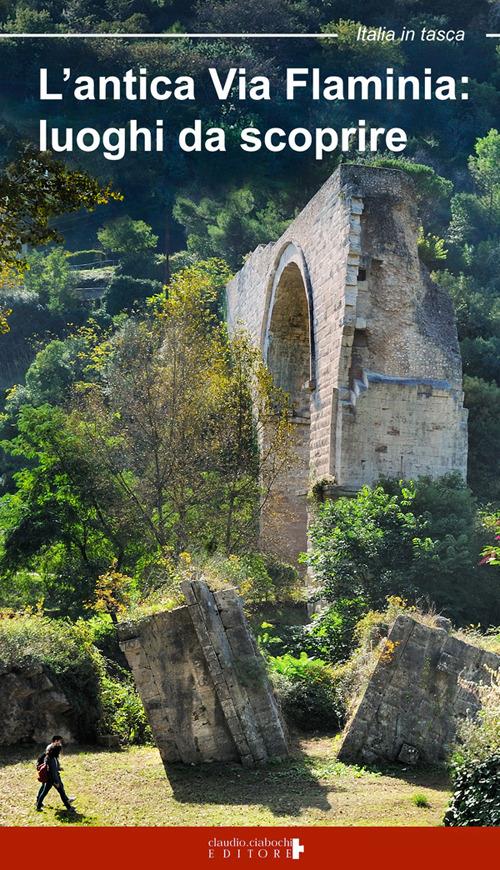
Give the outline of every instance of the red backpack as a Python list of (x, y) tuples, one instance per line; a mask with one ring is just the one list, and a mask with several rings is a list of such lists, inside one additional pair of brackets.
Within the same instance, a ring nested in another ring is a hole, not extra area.
[(48, 762), (47, 760), (47, 756), (45, 756), (44, 760), (37, 763), (38, 782), (45, 783), (48, 781), (50, 775)]

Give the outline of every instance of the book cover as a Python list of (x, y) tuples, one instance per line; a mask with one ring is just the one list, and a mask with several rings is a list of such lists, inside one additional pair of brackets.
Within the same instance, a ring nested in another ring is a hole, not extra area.
[(488, 847), (493, 831), (458, 833), (452, 829), (500, 826), (499, 635), (500, 234), (500, 6), (497, 2), (293, 0), (11, 2), (0, 2), (0, 687), (0, 824), (16, 855), (55, 836), (82, 861), (90, 843), (126, 865), (148, 848), (203, 866), (296, 861), (313, 868), (325, 853), (342, 860), (385, 855), (391, 841), (421, 865), (424, 848), (462, 860)]

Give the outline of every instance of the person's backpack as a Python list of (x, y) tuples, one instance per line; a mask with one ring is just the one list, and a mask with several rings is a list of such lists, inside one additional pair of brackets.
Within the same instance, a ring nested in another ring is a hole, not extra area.
[(44, 755), (39, 757), (36, 764), (36, 767), (38, 775), (38, 781), (42, 783), (46, 783), (49, 779), (50, 773), (48, 762), (48, 756), (44, 754)]

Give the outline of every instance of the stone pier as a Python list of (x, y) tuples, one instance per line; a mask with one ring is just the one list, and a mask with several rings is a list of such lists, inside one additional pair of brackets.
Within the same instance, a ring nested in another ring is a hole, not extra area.
[(464, 719), (475, 715), (481, 706), (476, 685), (491, 683), (491, 673), (500, 670), (500, 656), (448, 634), (449, 620), (438, 619), (444, 627), (433, 627), (422, 623), (407, 615), (399, 615), (392, 626), (377, 665), (365, 690), (361, 692), (355, 711), (346, 728), (338, 757), (343, 761), (368, 762), (400, 762), (406, 764), (445, 762), (455, 741), (458, 724)]
[(428, 271), (419, 259), (417, 243), (419, 220), (413, 183), (405, 171), (343, 164), (326, 182), (276, 242), (256, 249), (226, 288), (229, 330), (245, 329), (260, 348), (277, 384), (289, 393), (292, 402), (297, 462), (281, 477), (262, 523), (262, 544), (289, 560), (307, 547), (307, 492), (311, 486), (325, 481), (334, 495), (351, 494), (382, 477), (411, 478), (427, 475), (435, 478), (455, 470), (465, 477), (467, 457), (467, 413), (463, 406), (461, 362), (452, 303), (446, 291), (431, 281)]
[(157, 613), (133, 623), (124, 623), (119, 627), (120, 645), (129, 663), (163, 761), (193, 763), (216, 761), (239, 761), (246, 766), (265, 763), (272, 757), (282, 757), (288, 755), (287, 734), (265, 667), (244, 615), (241, 599), (233, 589), (212, 592), (203, 581), (196, 580), (181, 584), (188, 604), (168, 612)]

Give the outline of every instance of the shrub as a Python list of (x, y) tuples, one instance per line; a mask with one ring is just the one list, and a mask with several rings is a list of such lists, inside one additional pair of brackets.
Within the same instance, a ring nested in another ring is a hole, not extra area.
[(415, 793), (417, 794), (412, 795), (411, 800), (413, 804), (417, 807), (422, 808), (429, 808), (430, 804), (428, 798), (424, 794), (420, 793)]
[(274, 591), (274, 596), (276, 601), (296, 600), (300, 595), (302, 584), (296, 568), (292, 565), (281, 561), (273, 555), (264, 555), (263, 557), (265, 566), (268, 574), (271, 579)]
[(89, 639), (105, 659), (107, 669), (115, 663), (122, 667), (126, 666), (126, 659), (120, 648), (116, 627), (113, 623), (110, 614), (97, 614), (88, 619), (82, 619), (78, 620), (77, 624), (88, 633)]
[(346, 661), (354, 651), (355, 643), (354, 632), (361, 617), (366, 613), (367, 607), (365, 600), (361, 597), (355, 598), (341, 598), (332, 606), (323, 612), (314, 620), (309, 628), (309, 635), (316, 645), (321, 658), (326, 658), (333, 663), (340, 663)]
[(338, 684), (338, 676), (333, 668), (322, 660), (309, 657), (304, 651), (298, 658), (286, 654), (282, 656), (270, 657), (269, 664), (272, 678), (279, 696), (285, 717), (292, 724), (305, 731), (337, 729), (343, 722), (345, 710)]
[(312, 639), (308, 631), (309, 625), (277, 625), (265, 621), (260, 624), (256, 630), (258, 644), (261, 650), (266, 654), (277, 656), (288, 654), (292, 656), (300, 656), (301, 652), (305, 652), (309, 656), (314, 657), (318, 655), (318, 649), (316, 641)]
[(74, 312), (78, 305), (78, 297), (76, 291), (76, 277), (70, 266), (67, 253), (63, 248), (58, 246), (44, 252), (36, 249), (32, 250), (28, 256), (29, 268), (26, 272), (24, 278), (25, 288), (30, 294), (38, 297), (39, 302), (54, 314), (66, 316), (69, 312)]
[(471, 760), (460, 766), (455, 773), (454, 782), (455, 789), (451, 803), (444, 817), (444, 826), (481, 826), (496, 827), (500, 826), (500, 752), (478, 763)]
[(436, 235), (431, 233), (425, 233), (422, 226), (420, 228), (417, 242), (419, 258), (430, 270), (442, 265), (442, 261), (446, 260), (447, 253), (444, 240)]
[[(99, 733), (117, 734), (123, 743), (142, 743), (151, 740), (151, 734), (140, 699), (135, 689), (130, 674), (119, 664), (123, 660), (116, 639), (116, 630), (106, 618), (95, 617), (87, 622), (80, 620), (74, 625), (38, 614), (19, 615), (4, 611), (0, 616), (0, 666), (23, 668), (41, 663), (53, 681), (67, 697), (73, 712), (73, 731), (80, 742), (93, 742)], [(99, 651), (93, 643), (100, 645), (112, 659), (108, 660)]]
[(356, 645), (354, 634), (360, 617), (366, 612), (366, 604), (362, 598), (349, 599), (343, 598), (313, 618), (312, 622), (306, 625), (282, 626), (276, 628), (272, 623), (262, 623), (258, 636), (260, 647), (277, 655), (290, 654), (297, 657), (303, 651), (310, 657), (323, 659), (332, 664), (345, 662), (351, 655)]
[(105, 298), (105, 303), (106, 309), (109, 314), (114, 315), (124, 310), (129, 310), (142, 303), (148, 298), (161, 292), (162, 286), (161, 282), (153, 280), (140, 278), (124, 274), (115, 274), (108, 286)]
[(153, 232), (151, 227), (142, 220), (134, 220), (128, 216), (122, 216), (110, 221), (98, 230), (97, 235), (98, 239), (105, 251), (127, 257), (138, 256), (156, 249), (158, 242), (158, 237)]
[(249, 553), (244, 555), (231, 555), (226, 558), (215, 558), (203, 567), (203, 571), (210, 581), (217, 583), (226, 582), (236, 586), (247, 604), (262, 604), (279, 601), (296, 600), (301, 593), (301, 584), (297, 570), (292, 566), (281, 562), (274, 557), (259, 553)]
[(424, 600), (450, 616), (458, 624), (482, 623), (488, 624), (500, 615), (500, 595), (494, 569), (480, 565), (480, 553), (492, 538), (491, 531), (484, 526), (473, 496), (458, 475), (452, 474), (437, 480), (422, 478), (418, 482), (386, 481), (371, 488), (366, 486), (353, 498), (342, 498), (319, 505), (310, 530), (312, 547), (307, 559), (320, 586), (320, 595), (333, 604), (343, 598), (363, 597), (371, 608), (379, 609), (388, 595), (403, 595), (412, 603)]
[(452, 758), (452, 772), (454, 783), (454, 792), (451, 803), (444, 817), (444, 826), (500, 826), (500, 804), (499, 800), (500, 788), (500, 675), (492, 673), (492, 681), (490, 686), (479, 686), (476, 690), (483, 705), (475, 719), (465, 721), (459, 731), (459, 744)]
[(258, 604), (275, 600), (275, 591), (273, 581), (267, 569), (264, 557), (259, 554), (250, 554), (238, 557), (230, 556), (227, 561), (228, 566), (227, 571), (228, 576), (232, 576), (241, 594), (248, 604)]
[(103, 660), (88, 638), (88, 634), (77, 625), (73, 626), (63, 621), (53, 620), (38, 614), (13, 616), (8, 614), (0, 618), (0, 662), (7, 666), (28, 667), (35, 663), (43, 664), (49, 674), (66, 696), (74, 712), (75, 735), (80, 741), (93, 740), (96, 735), (98, 721), (101, 713), (100, 692), (100, 683), (104, 670)]
[(143, 744), (152, 741), (152, 733), (146, 718), (144, 708), (129, 675), (122, 671), (120, 680), (104, 676), (101, 682), (101, 706), (102, 712), (99, 727), (101, 733), (117, 735), (123, 744)]

